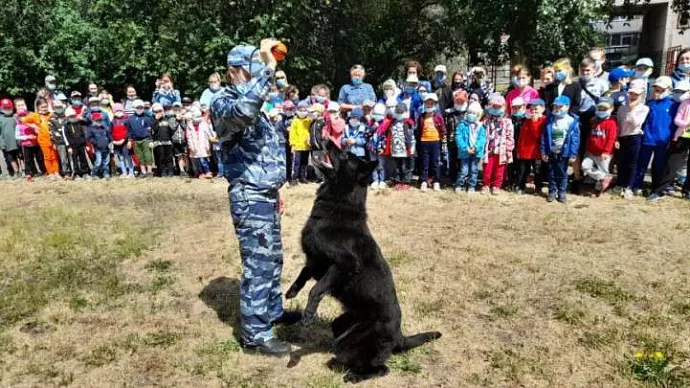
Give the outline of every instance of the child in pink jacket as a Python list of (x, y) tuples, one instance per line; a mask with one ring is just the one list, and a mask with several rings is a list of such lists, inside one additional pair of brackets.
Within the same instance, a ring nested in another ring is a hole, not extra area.
[(488, 192), (490, 188), (492, 194), (498, 195), (502, 187), (507, 165), (513, 162), (514, 136), (514, 130), (512, 122), (505, 114), (506, 101), (499, 93), (493, 93), (489, 99), (489, 105), (487, 109), (487, 114), (483, 122), (487, 136), (484, 160), (483, 192)]
[(210, 120), (204, 118), (200, 111), (193, 111), (192, 118), (189, 122), (186, 134), (189, 151), (196, 177), (203, 179), (211, 179), (213, 176), (210, 170), (209, 158), (210, 154), (210, 143), (211, 133)]

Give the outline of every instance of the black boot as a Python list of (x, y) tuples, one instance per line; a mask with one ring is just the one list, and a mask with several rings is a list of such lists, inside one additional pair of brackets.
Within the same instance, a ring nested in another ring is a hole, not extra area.
[(245, 343), (241, 345), (247, 350), (259, 352), (265, 355), (280, 357), (288, 355), (291, 351), (291, 345), (276, 338), (269, 339), (271, 340), (258, 342), (255, 344), (247, 344)]
[(302, 317), (302, 313), (298, 311), (284, 311), (280, 317), (270, 323), (273, 325), (283, 324), (286, 325), (291, 325), (301, 321)]

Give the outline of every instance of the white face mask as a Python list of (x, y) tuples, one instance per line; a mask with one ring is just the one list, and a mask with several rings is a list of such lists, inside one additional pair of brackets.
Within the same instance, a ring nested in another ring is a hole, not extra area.
[(308, 112), (302, 111), (297, 111), (297, 113), (296, 113), (299, 118), (302, 119), (306, 118), (308, 114)]

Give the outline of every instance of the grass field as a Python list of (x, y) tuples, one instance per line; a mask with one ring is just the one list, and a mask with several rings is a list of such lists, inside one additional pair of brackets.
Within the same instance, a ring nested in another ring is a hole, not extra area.
[[(652, 204), (609, 197), (598, 199), (570, 197), (569, 205), (547, 204), (544, 199), (530, 196), (469, 197), (446, 193), (376, 192), (369, 196), (370, 226), (392, 268), (403, 313), (403, 332), (442, 331), (442, 339), (390, 360), (391, 375), (360, 385), (378, 387), (690, 387), (690, 202), (670, 199)], [(243, 354), (233, 334), (237, 325), (237, 284), (241, 271), (237, 244), (229, 218), (226, 183), (172, 179), (145, 181), (0, 183), (0, 386), (140, 387), (144, 386), (247, 387), (341, 387), (342, 375), (328, 370), (330, 335), (327, 322), (338, 314), (338, 305), (327, 296), (319, 310), (320, 319), (313, 325), (278, 329), (279, 336), (291, 341), (299, 350), (290, 361)], [(298, 241), (312, 204), (315, 184), (284, 190), (288, 208), (282, 222), (285, 251), (284, 288), (297, 276), (304, 260)], [(286, 307), (303, 308), (308, 293), (304, 291)]]

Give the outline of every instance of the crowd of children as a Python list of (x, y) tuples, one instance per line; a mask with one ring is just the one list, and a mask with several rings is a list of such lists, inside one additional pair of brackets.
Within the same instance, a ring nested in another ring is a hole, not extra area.
[[(379, 161), (371, 179), (371, 189), (409, 189), (416, 175), (421, 192), (441, 190), (443, 184), (459, 193), (480, 190), (495, 195), (506, 189), (523, 196), (531, 186), (538, 195), (547, 186), (546, 200), (567, 202), (567, 192), (601, 194), (611, 187), (625, 199), (645, 193), (645, 176), (651, 161), (651, 181), (646, 194), (651, 201), (673, 193), (678, 182), (686, 199), (690, 199), (690, 181), (685, 179), (690, 141), (690, 49), (681, 50), (677, 58), (674, 74), (651, 79), (654, 63), (648, 58), (640, 58), (635, 64), (604, 70), (605, 52), (595, 48), (574, 68), (568, 58), (541, 69), (538, 90), (528, 68), (517, 64), (511, 70), (510, 87), (502, 94), (495, 91), (483, 68), (474, 66), (468, 73), (456, 72), (449, 78), (445, 65), (435, 66), (432, 81), (422, 81), (423, 67), (415, 60), (405, 63), (403, 81), (386, 80), (378, 100), (373, 87), (364, 82), (365, 69), (357, 64), (351, 68), (351, 82), (341, 88), (337, 100), (330, 100), (331, 90), (324, 84), (315, 85), (306, 99), (299, 99), (299, 90), (288, 83), (285, 72), (278, 71), (263, 109), (282, 135), (287, 157), (287, 176), (291, 185), (322, 180), (319, 169), (310, 166), (323, 159), (326, 140), (359, 157)], [(56, 90), (56, 78), (49, 76), (35, 103), (35, 112), (30, 112), (23, 99), (1, 99), (0, 146), (5, 156), (8, 175), (33, 177), (42, 174), (50, 179), (102, 177), (106, 179), (115, 173), (124, 178), (179, 175), (206, 178), (223, 175), (219, 143), (212, 126), (208, 106), (214, 94), (221, 90), (221, 76), (213, 74), (199, 102), (181, 96), (166, 73), (159, 80), (151, 104), (138, 98), (135, 87), (127, 86), (125, 101), (115, 104), (109, 94), (90, 84), (86, 99), (77, 91), (70, 92), (70, 98)]]

